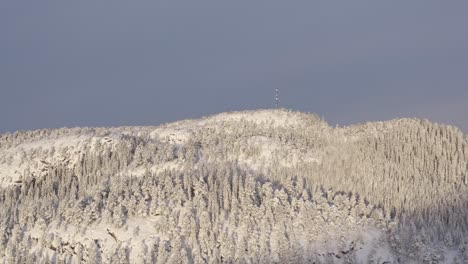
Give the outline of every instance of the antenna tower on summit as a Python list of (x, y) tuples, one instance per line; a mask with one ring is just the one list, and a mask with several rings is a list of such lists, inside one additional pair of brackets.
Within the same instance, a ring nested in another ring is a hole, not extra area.
[(275, 96), (275, 106), (278, 110), (279, 106), (279, 89), (276, 89)]

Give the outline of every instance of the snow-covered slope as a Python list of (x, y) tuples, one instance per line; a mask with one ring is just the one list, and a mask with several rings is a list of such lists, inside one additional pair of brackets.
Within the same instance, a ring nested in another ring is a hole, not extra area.
[(404, 119), (364, 124), (341, 128), (332, 128), (315, 115), (289, 111), (280, 109), (224, 113), (196, 120), (186, 120), (154, 127), (82, 128), (34, 131), (0, 135), (0, 195), (2, 239), (0, 245), (0, 255), (6, 263), (41, 262), (104, 263), (167, 263), (270, 262), (317, 263), (420, 263), (425, 261), (439, 263), (465, 263), (468, 259), (466, 212), (468, 208), (468, 141), (466, 136), (456, 128), (413, 119)]

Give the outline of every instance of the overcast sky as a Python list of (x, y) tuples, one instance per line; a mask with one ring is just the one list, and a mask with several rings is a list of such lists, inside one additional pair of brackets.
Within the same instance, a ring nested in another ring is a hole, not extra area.
[(274, 106), (274, 88), (280, 88), (282, 106), (290, 109), (317, 113), (333, 125), (344, 125), (367, 121), (409, 117), (427, 118), (436, 122), (456, 125), (468, 133), (468, 1), (413, 0), (407, 1), (274, 1), (219, 1), (176, 1), (81, 0), (77, 1), (21, 1), (5, 0), (0, 2), (0, 132), (66, 126), (154, 125), (186, 118), (194, 118), (225, 111), (266, 108)]

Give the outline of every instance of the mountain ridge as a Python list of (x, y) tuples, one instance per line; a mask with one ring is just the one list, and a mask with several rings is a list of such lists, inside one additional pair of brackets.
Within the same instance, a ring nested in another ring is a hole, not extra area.
[[(450, 263), (466, 261), (468, 224), (464, 216), (468, 209), (468, 138), (457, 127), (440, 125), (417, 119), (399, 119), (333, 128), (316, 115), (278, 109), (223, 113), (198, 119), (191, 119), (150, 127), (81, 128), (30, 131), (0, 135), (0, 175), (3, 197), (24, 197), (19, 205), (7, 199), (0, 200), (4, 206), (25, 214), (32, 206), (33, 215), (24, 219), (9, 216), (8, 211), (2, 211), (4, 235), (0, 252), (8, 264), (18, 262), (11, 244), (27, 243), (33, 250), (22, 249), (26, 259), (46, 261), (50, 259), (74, 261), (86, 259), (70, 248), (65, 250), (62, 242), (80, 247), (87, 254), (86, 261), (111, 262), (117, 258), (122, 262), (145, 263), (154, 261), (198, 263), (228, 261), (245, 262), (280, 261), (331, 263), (405, 263), (431, 261)], [(45, 194), (57, 206), (36, 205), (39, 193)], [(164, 224), (174, 229), (171, 233), (163, 229)], [(242, 214), (250, 215), (250, 220), (242, 220)], [(146, 235), (132, 229), (141, 227)], [(185, 260), (176, 260), (176, 255), (183, 255)], [(92, 255), (96, 247), (103, 252)], [(237, 252), (240, 248), (252, 253)], [(50, 234), (61, 243), (50, 239)], [(72, 220), (78, 216), (83, 221)]]

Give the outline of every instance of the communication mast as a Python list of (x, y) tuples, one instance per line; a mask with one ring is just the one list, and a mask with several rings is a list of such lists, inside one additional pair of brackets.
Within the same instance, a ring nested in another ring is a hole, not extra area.
[(278, 110), (279, 106), (279, 89), (276, 89), (275, 98), (275, 106)]

